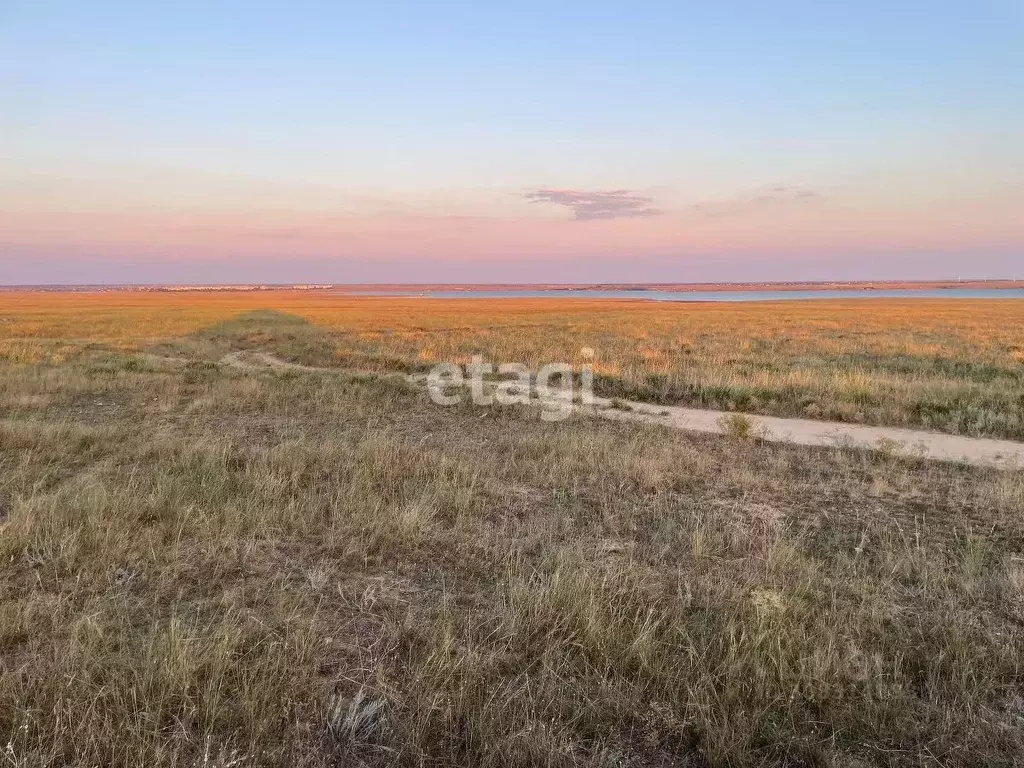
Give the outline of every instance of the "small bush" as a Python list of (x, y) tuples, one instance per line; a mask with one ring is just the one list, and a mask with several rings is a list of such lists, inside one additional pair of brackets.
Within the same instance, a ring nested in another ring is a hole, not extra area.
[(737, 439), (748, 439), (752, 436), (753, 422), (747, 415), (737, 413), (722, 416), (719, 420), (719, 425), (725, 434)]

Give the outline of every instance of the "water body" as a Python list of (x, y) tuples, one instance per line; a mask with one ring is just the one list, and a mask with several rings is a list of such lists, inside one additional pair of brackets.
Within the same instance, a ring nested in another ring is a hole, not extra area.
[(867, 299), (871, 298), (936, 299), (1024, 299), (1024, 289), (912, 289), (870, 290), (714, 291), (685, 291), (677, 292), (650, 290), (580, 290), (551, 289), (547, 290), (511, 290), (499, 291), (477, 290), (451, 291), (351, 292), (343, 295), (418, 297), (437, 298), (534, 298), (625, 299), (677, 302), (739, 302), (829, 299)]

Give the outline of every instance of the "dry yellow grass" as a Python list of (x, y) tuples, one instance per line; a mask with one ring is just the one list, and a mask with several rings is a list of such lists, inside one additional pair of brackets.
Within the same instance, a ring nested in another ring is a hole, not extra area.
[(734, 304), (532, 299), (484, 300), (357, 297), (301, 292), (269, 292), (250, 294), (6, 294), (0, 312), (0, 359), (23, 362), (64, 360), (92, 344), (116, 348), (147, 348), (194, 333), (190, 344), (174, 343), (175, 352), (203, 355), (202, 340), (213, 338), (203, 330), (249, 311), (272, 310), (302, 318), (320, 329), (315, 334), (295, 328), (275, 338), (251, 338), (253, 345), (273, 345), (284, 357), (313, 365), (406, 370), (427, 368), (437, 361), (467, 361), (474, 354), (536, 366), (555, 361), (581, 363), (580, 349), (592, 347), (600, 395), (738, 411), (912, 427), (1024, 440), (1024, 302), (1017, 300), (905, 300), (877, 299)]
[[(291, 315), (260, 312), (235, 317), (264, 298), (169, 301), (149, 329), (124, 320), (154, 311), (153, 296), (120, 310), (90, 297), (58, 300), (82, 308), (86, 323), (65, 340), (53, 306), (35, 310), (32, 343), (66, 343), (71, 351), (63, 362), (0, 362), (0, 728), (4, 763), (14, 766), (414, 766), (923, 765), (1011, 764), (1024, 749), (1024, 631), (1024, 474), (929, 464), (882, 453), (804, 449), (595, 421), (542, 422), (528, 409), (439, 408), (398, 380), (278, 369), (242, 370), (207, 362), (227, 349), (261, 348), (299, 358), (346, 353), (363, 362), (413, 364), (392, 335), (420, 350), (427, 324), (435, 350), (489, 337), (525, 349), (521, 328), (540, 334), (560, 321), (536, 309), (490, 318), (456, 304), (417, 316), (385, 318), (404, 304), (279, 297)], [(619, 334), (608, 312), (656, 330), (643, 314), (664, 308), (579, 306), (581, 325)], [(154, 346), (194, 358), (184, 364), (130, 351)], [(8, 327), (26, 328), (6, 306)]]

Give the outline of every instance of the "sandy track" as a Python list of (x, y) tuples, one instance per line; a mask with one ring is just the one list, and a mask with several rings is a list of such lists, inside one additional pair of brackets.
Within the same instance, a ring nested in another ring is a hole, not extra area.
[(282, 370), (292, 370), (312, 372), (329, 372), (333, 369), (316, 368), (282, 360), (266, 352), (248, 350), (250, 351), (238, 351), (227, 354), (220, 360), (220, 364), (239, 369), (253, 369), (266, 368)]
[[(744, 414), (749, 423), (750, 436), (772, 442), (814, 446), (861, 448), (939, 461), (1008, 469), (1024, 469), (1024, 444), (1013, 441), (971, 437), (891, 427), (868, 426), (834, 422)], [(614, 420), (659, 425), (680, 430), (721, 434), (729, 432), (725, 422), (726, 417), (735, 417), (737, 413), (657, 405), (643, 402), (595, 398), (592, 405), (578, 407), (575, 411)], [(219, 364), (242, 370), (286, 370), (347, 375), (361, 375), (403, 379), (414, 386), (424, 386), (426, 374), (393, 374), (356, 370), (312, 367), (285, 361), (262, 351), (241, 351), (226, 354)], [(148, 359), (187, 364), (187, 359), (147, 356)]]
[[(994, 439), (969, 437), (918, 430), (744, 414), (750, 422), (750, 435), (768, 441), (812, 446), (853, 447), (884, 451), (889, 453), (949, 462), (1014, 469), (1024, 469), (1024, 443)], [(657, 405), (628, 401), (611, 401), (599, 399), (593, 411), (605, 418), (662, 425), (677, 429), (721, 434), (729, 431), (722, 421), (737, 414), (725, 412)]]

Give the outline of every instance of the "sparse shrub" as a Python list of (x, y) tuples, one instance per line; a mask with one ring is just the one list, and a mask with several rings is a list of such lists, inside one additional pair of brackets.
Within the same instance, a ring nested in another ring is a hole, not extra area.
[(821, 418), (823, 412), (821, 407), (815, 402), (812, 401), (803, 406), (803, 415), (810, 419), (816, 419)]
[(882, 455), (886, 457), (893, 457), (899, 455), (904, 449), (905, 442), (885, 437), (881, 437), (876, 442), (876, 450)]
[(744, 440), (748, 439), (752, 436), (753, 428), (753, 422), (746, 414), (724, 414), (719, 420), (719, 425), (723, 433), (735, 439)]

